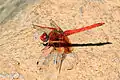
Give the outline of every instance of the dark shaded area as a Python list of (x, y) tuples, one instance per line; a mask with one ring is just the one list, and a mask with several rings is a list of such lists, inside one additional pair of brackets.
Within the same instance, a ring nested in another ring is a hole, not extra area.
[[(56, 43), (50, 44), (49, 45), (49, 46), (60, 47), (78, 47), (91, 46), (101, 46), (109, 44), (113, 44), (110, 42), (104, 42), (102, 43), (93, 43), (81, 44), (67, 44), (67, 45), (63, 43)], [(47, 46), (48, 44), (48, 43), (42, 45)]]

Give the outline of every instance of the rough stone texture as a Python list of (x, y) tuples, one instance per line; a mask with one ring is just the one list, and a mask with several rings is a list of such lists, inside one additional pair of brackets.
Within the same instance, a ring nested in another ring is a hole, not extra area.
[[(120, 4), (119, 0), (66, 0), (40, 0), (40, 1), (36, 3), (33, 5), (29, 5), (21, 11), (12, 19), (8, 21), (4, 24), (0, 25), (0, 73), (6, 72), (7, 73), (11, 73), (12, 71), (17, 72), (23, 75), (26, 80), (120, 80), (120, 13)], [(63, 30), (79, 28), (85, 26), (90, 25), (97, 22), (106, 22), (103, 26), (87, 31), (76, 34), (69, 36), (71, 42), (76, 43), (87, 43), (91, 42), (93, 43), (102, 42), (106, 42), (108, 41), (113, 43), (109, 45), (100, 46), (82, 47), (75, 47), (73, 52), (77, 57), (74, 58), (77, 59), (76, 63), (77, 64), (72, 67), (70, 66), (73, 65), (68, 63), (75, 60), (71, 57), (67, 57), (63, 63), (62, 69), (60, 74), (59, 75), (55, 69), (54, 64), (49, 66), (50, 67), (45, 67), (44, 66), (45, 70), (40, 70), (39, 66), (35, 63), (39, 60), (39, 56), (42, 54), (41, 49), (45, 46), (40, 46), (39, 44), (39, 40), (35, 40), (34, 37), (34, 33), (37, 31), (32, 28), (32, 23), (36, 23), (42, 25), (50, 26), (49, 21), (49, 19), (53, 19)], [(71, 69), (66, 69), (66, 67), (68, 67)]]
[(18, 12), (24, 8), (27, 4), (33, 3), (35, 3), (33, 2), (37, 0), (0, 0), (0, 23), (4, 22), (5, 20), (8, 21), (6, 19), (10, 18), (11, 19), (16, 13), (17, 12)]

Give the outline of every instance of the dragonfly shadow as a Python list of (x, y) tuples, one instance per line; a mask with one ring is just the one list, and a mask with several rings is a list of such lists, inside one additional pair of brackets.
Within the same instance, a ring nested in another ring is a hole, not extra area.
[(79, 47), (90, 46), (101, 46), (109, 44), (113, 44), (110, 42), (105, 42), (101, 43), (93, 43), (81, 44), (71, 44), (72, 47), (76, 46), (74, 47), (78, 47), (81, 46)]
[[(54, 43), (54, 47), (84, 47), (84, 46), (103, 46), (103, 45), (112, 44), (111, 42), (103, 42), (103, 43), (100, 42), (100, 43), (87, 43), (87, 44), (63, 44), (63, 43), (59, 43), (59, 44), (58, 43), (56, 44), (56, 43)], [(48, 43), (42, 45), (47, 46), (48, 45)], [(53, 46), (53, 45), (49, 45), (49, 46)], [(59, 45), (60, 44), (60, 45)]]
[[(84, 47), (84, 46), (103, 46), (108, 44), (113, 44), (111, 42), (103, 42), (103, 43), (100, 42), (100, 43), (86, 43), (86, 44), (70, 44), (70, 43), (51, 43), (51, 44), (50, 43), (43, 44), (44, 46), (53, 46), (53, 47), (58, 47), (59, 48), (59, 47)], [(58, 54), (55, 56), (54, 54), (50, 54), (50, 56), (48, 56), (48, 58), (49, 60), (47, 60), (47, 57), (45, 61), (45, 63), (46, 61), (50, 61), (51, 59), (50, 57), (53, 57), (52, 59), (54, 58), (55, 64), (58, 64), (59, 65), (59, 73), (60, 73), (62, 67), (62, 64), (67, 55), (66, 54), (62, 54), (62, 55), (61, 54), (58, 55)], [(37, 66), (39, 62), (37, 62)], [(56, 57), (57, 56), (57, 57)], [(40, 60), (41, 61), (41, 60)], [(58, 68), (58, 67), (57, 68)]]

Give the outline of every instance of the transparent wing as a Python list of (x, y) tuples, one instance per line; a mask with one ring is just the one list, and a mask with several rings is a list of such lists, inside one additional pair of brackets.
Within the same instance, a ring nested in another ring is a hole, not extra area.
[(44, 26), (43, 26), (36, 24), (32, 24), (34, 29), (36, 29), (38, 33), (46, 32), (48, 35), (50, 31), (55, 30), (55, 28)]
[(56, 28), (57, 31), (62, 31), (62, 30), (55, 22), (55, 20), (54, 22), (51, 18), (50, 21), (50, 25), (55, 28)]
[(63, 30), (51, 19), (49, 20), (50, 22), (51, 27), (38, 25), (39, 24), (32, 24), (34, 29), (36, 29), (35, 35), (34, 33), (36, 39), (40, 37), (39, 36), (43, 34), (45, 31), (48, 35), (52, 30), (59, 30), (57, 31)]

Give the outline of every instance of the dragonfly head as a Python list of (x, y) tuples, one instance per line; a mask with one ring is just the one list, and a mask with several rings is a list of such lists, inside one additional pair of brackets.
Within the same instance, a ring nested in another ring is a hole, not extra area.
[(43, 42), (47, 42), (49, 38), (49, 37), (45, 31), (40, 37), (40, 38)]

